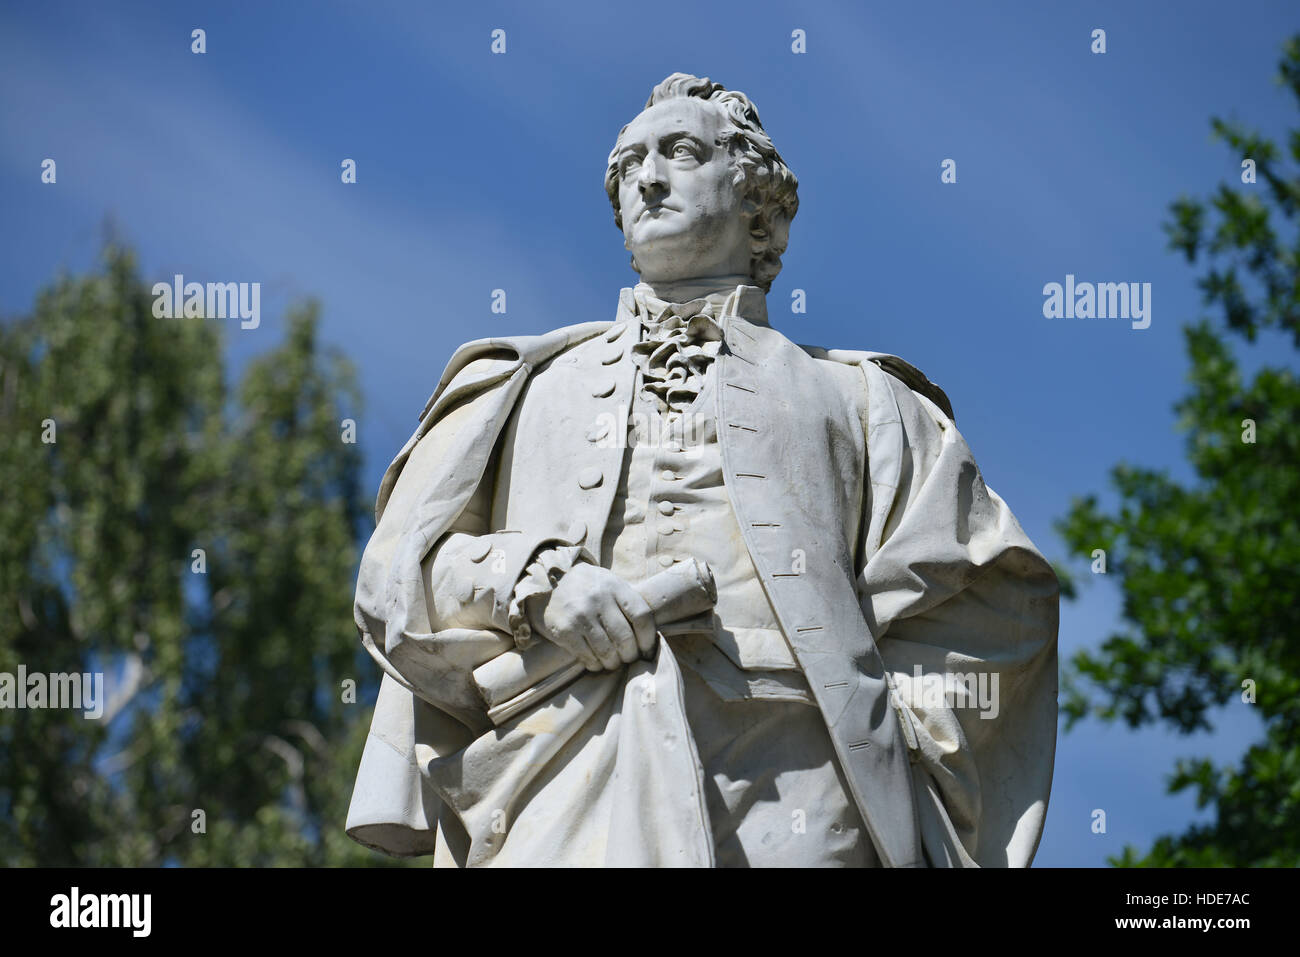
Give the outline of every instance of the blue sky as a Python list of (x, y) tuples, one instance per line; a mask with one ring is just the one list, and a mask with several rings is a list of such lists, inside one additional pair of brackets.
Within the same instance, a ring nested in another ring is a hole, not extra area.
[[(1282, 40), (1300, 26), (1295, 4), (1132, 3), (813, 3), (499, 4), (456, 5), (362, 3), (8, 4), (0, 12), (0, 204), (11, 240), (0, 263), (0, 315), (21, 314), (59, 268), (82, 272), (94, 263), (106, 214), (138, 250), (145, 278), (262, 282), (262, 325), (228, 332), (235, 367), (278, 340), (284, 306), (308, 294), (323, 301), (323, 335), (358, 363), (365, 400), (359, 431), (370, 488), (409, 432), (451, 351), (464, 340), (612, 317), (618, 289), (635, 281), (600, 182), (612, 140), (659, 80), (674, 70), (702, 74), (748, 93), (800, 185), (801, 208), (768, 306), (774, 323), (798, 342), (898, 353), (944, 387), (985, 476), (1048, 558), (1064, 555), (1052, 525), (1074, 495), (1105, 490), (1107, 470), (1120, 459), (1188, 474), (1171, 410), (1187, 372), (1180, 325), (1202, 314), (1192, 272), (1166, 249), (1160, 226), (1170, 200), (1237, 177), (1240, 162), (1208, 137), (1210, 115), (1239, 116), (1276, 135), (1295, 118), (1285, 94), (1272, 82)], [(1191, 797), (1166, 797), (1163, 782), (1179, 754), (1234, 758), (1259, 730), (1244, 704), (1223, 711), (1214, 734), (1189, 737), (1086, 723), (1060, 739), (1051, 807), (1038, 865), (1098, 865), (1129, 841), (1142, 845), (1196, 817)], [(1044, 319), (1042, 287), (1070, 273), (1080, 280), (1152, 283), (1152, 327), (1138, 332), (1122, 321)], [(1100, 578), (1062, 610), (1061, 655), (1099, 643), (1117, 623), (1118, 591)], [(1244, 358), (1291, 356), (1270, 336)], [(790, 315), (791, 289), (807, 291), (808, 315)], [(57, 185), (39, 182), (43, 158), (57, 160)], [(190, 53), (190, 31), (206, 29), (207, 54)], [(507, 290), (507, 315), (489, 311), (494, 288)], [(342, 159), (357, 161), (357, 184), (340, 183)], [(1090, 32), (1106, 29), (1107, 53), (1090, 53)], [(506, 54), (489, 52), (492, 29), (506, 30)], [(1107, 811), (1107, 834), (1090, 832), (1094, 808)], [(957, 183), (940, 183), (940, 163), (956, 160)], [(792, 30), (806, 31), (807, 53), (791, 53)]]

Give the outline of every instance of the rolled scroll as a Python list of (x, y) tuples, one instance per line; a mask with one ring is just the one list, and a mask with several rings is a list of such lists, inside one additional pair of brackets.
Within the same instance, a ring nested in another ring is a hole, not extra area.
[[(527, 708), (542, 701), (584, 673), (587, 668), (564, 649), (550, 641), (540, 640), (524, 651), (508, 650), (475, 669), (473, 679), (488, 708), (488, 715), (494, 725), (500, 725)], [(712, 608), (716, 600), (716, 586), (709, 566), (692, 558), (677, 563), (665, 570), (633, 586), (652, 609), (657, 627), (707, 611)]]

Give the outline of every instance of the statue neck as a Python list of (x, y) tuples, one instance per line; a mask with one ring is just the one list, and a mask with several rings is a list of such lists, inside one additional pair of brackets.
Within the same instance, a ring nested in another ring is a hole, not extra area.
[(734, 291), (738, 285), (753, 285), (753, 279), (747, 275), (722, 276), (687, 279), (671, 281), (649, 282), (642, 279), (641, 285), (647, 287), (650, 295), (657, 299), (672, 303), (682, 303), (715, 294), (728, 294)]

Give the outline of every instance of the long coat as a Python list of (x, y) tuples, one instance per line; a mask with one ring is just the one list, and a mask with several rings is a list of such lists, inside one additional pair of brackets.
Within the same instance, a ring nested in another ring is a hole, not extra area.
[[(1000, 497), (986, 486), (942, 393), (914, 368), (892, 356), (798, 346), (768, 325), (730, 318), (715, 366), (717, 429), (726, 487), (756, 571), (826, 723), (851, 794), (882, 863), (897, 866), (1027, 866), (1038, 844), (1050, 789), (1056, 732), (1058, 582)], [(414, 433), (385, 474), (357, 586), (356, 619), (363, 642), (386, 672), (347, 820), (351, 837), (395, 855), (431, 853), (444, 864), (712, 864), (700, 766), (681, 701), (680, 674), (664, 641), (655, 660), (581, 678), (556, 698), (495, 729), (469, 676), (473, 668), (514, 645), (506, 622), (511, 591), (536, 548), (551, 542), (587, 547), (598, 554), (621, 470), (622, 443), (607, 441), (609, 423), (628, 417), (635, 372), (627, 352), (637, 325), (621, 306), (616, 322), (575, 325), (540, 336), (485, 339), (462, 346), (447, 367)], [(465, 616), (449, 624), (427, 599), (426, 558), (439, 542), (461, 550)], [(920, 691), (955, 674), (986, 681), (997, 694), (996, 708), (979, 709)]]

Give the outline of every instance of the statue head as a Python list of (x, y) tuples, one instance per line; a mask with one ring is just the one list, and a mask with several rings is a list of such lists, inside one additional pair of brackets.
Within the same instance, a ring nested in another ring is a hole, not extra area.
[(699, 77), (675, 72), (654, 88), (643, 112), (621, 130), (609, 160), (604, 184), (635, 269), (645, 282), (656, 283), (745, 274), (766, 292), (780, 270), (790, 225), (798, 207), (796, 177), (786, 166), (762, 126), (756, 108), (745, 95)]

